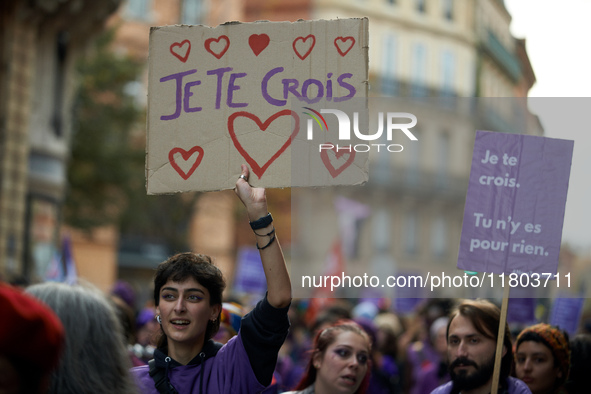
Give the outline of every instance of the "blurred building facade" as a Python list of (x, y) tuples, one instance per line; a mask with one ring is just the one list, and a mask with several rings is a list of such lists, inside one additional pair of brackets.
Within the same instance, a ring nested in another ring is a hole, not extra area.
[[(117, 13), (110, 18), (107, 25), (117, 29), (116, 36), (113, 46), (115, 51), (131, 55), (146, 65), (143, 74), (136, 84), (134, 91), (138, 103), (143, 106), (147, 106), (147, 81), (150, 27), (180, 24), (202, 24), (215, 26), (226, 21), (242, 19), (243, 1), (237, 0), (204, 1), (200, 0), (129, 0), (124, 3)], [(235, 198), (233, 191), (205, 193), (198, 199), (195, 209), (197, 213), (192, 219), (189, 228), (189, 246), (191, 250), (212, 256), (228, 280), (232, 280), (236, 252), (235, 205)], [(151, 299), (151, 286), (154, 269), (159, 263), (168, 257), (169, 249), (165, 244), (150, 243), (148, 240), (128, 239), (125, 234), (119, 234), (119, 242), (116, 257), (119, 278), (131, 284), (138, 294), (138, 303)], [(145, 129), (137, 131), (144, 135)]]
[(39, 0), (29, 1), (7, 0), (0, 3), (0, 236), (0, 278), (22, 277), (33, 278), (42, 276), (57, 247), (60, 227), (60, 211), (67, 186), (66, 169), (72, 130), (72, 100), (75, 86), (74, 65), (91, 36), (100, 31), (107, 18), (119, 6), (120, 0), (110, 0), (98, 2), (86, 0)]
[[(321, 276), (333, 241), (337, 238), (343, 239), (343, 217), (350, 221), (335, 202), (342, 197), (368, 206), (370, 214), (354, 223), (354, 246), (343, 245), (347, 275), (376, 274), (383, 278), (392, 274), (399, 275), (443, 271), (453, 273), (456, 266), (466, 192), (470, 170), (475, 130), (488, 130), (536, 135), (544, 134), (539, 119), (528, 110), (526, 95), (535, 82), (535, 75), (526, 52), (524, 40), (516, 39), (510, 32), (511, 17), (501, 0), (472, 1), (468, 0), (342, 0), (288, 1), (281, 4), (251, 0), (246, 2), (246, 20), (277, 19), (273, 15), (273, 5), (282, 19), (297, 20), (300, 15), (308, 15), (313, 19), (329, 19), (368, 16), (370, 21), (370, 104), (384, 111), (403, 111), (415, 114), (420, 122), (412, 129), (419, 141), (405, 144), (405, 154), (372, 153), (370, 157), (370, 181), (362, 188), (337, 188), (295, 192), (294, 212), (302, 226), (294, 226), (294, 238), (300, 241), (297, 264), (301, 273)], [(302, 10), (289, 18), (284, 17), (287, 4), (301, 6)], [(459, 295), (454, 289), (448, 289), (453, 297)], [(363, 295), (349, 292), (348, 296)]]

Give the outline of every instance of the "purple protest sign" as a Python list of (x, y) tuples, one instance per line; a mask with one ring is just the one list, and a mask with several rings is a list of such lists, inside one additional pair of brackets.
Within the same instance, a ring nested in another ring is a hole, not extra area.
[(238, 266), (234, 280), (234, 290), (239, 293), (244, 293), (265, 294), (267, 287), (264, 270), (262, 266), (260, 255), (256, 248), (248, 247), (242, 247), (239, 249), (237, 258)]
[(569, 335), (573, 336), (577, 333), (585, 299), (583, 298), (555, 298), (550, 315), (549, 324), (559, 327), (569, 333)]
[(508, 301), (507, 314), (507, 323), (535, 324), (536, 320), (535, 313), (537, 305), (537, 301), (536, 292), (537, 288), (533, 287), (525, 287), (517, 286), (511, 288), (511, 297)]
[(533, 324), (536, 320), (535, 316), (535, 312), (537, 300), (536, 298), (510, 298), (508, 302), (507, 317), (507, 323), (514, 323)]
[(479, 272), (504, 273), (556, 273), (558, 261), (574, 141), (524, 135), (478, 131), (475, 140), (471, 171), (464, 213), (462, 232), (457, 266), (461, 269)]

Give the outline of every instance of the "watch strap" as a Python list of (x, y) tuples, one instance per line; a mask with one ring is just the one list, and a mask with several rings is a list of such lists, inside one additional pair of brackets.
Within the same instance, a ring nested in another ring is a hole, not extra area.
[(252, 230), (256, 230), (264, 228), (270, 225), (273, 221), (273, 219), (271, 213), (268, 213), (268, 214), (254, 221), (249, 222), (250, 226), (251, 226)]

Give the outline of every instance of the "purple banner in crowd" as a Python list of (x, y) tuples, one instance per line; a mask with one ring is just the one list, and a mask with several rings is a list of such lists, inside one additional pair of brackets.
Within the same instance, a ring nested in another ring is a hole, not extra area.
[(565, 207), (574, 141), (524, 135), (479, 131), (476, 135), (469, 183), (465, 207), (457, 268), (478, 272), (507, 273), (556, 273), (562, 233)]
[(536, 292), (537, 288), (533, 287), (524, 287), (518, 286), (511, 288), (511, 295), (508, 301), (507, 316), (507, 323), (535, 324), (536, 320), (535, 313), (537, 305), (537, 301)]
[(555, 298), (550, 315), (549, 324), (556, 326), (568, 332), (570, 336), (574, 336), (577, 333), (585, 299), (583, 298)]
[(266, 279), (259, 252), (256, 248), (250, 247), (241, 247), (238, 252), (237, 261), (238, 266), (236, 272), (234, 280), (234, 290), (238, 293), (248, 293), (264, 295), (267, 289)]
[(510, 298), (508, 302), (507, 315), (507, 322), (510, 323), (534, 324), (536, 320), (535, 313), (537, 299), (533, 298)]

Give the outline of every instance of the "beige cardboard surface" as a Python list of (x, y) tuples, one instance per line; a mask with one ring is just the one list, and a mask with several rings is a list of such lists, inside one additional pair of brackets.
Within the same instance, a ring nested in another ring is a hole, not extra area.
[[(307, 128), (313, 127), (308, 120), (314, 118), (314, 128), (321, 124), (319, 117), (311, 115), (330, 104), (335, 109), (340, 105), (363, 102), (367, 95), (368, 65), (368, 18), (287, 22), (228, 23), (214, 28), (203, 26), (175, 26), (153, 27), (150, 33), (146, 176), (148, 194), (232, 189), (240, 173), (240, 163), (248, 164), (251, 169), (250, 183), (255, 186), (269, 187), (352, 185), (364, 183), (368, 178), (368, 152), (319, 151), (319, 144), (327, 140), (329, 129), (334, 135), (331, 141), (336, 141), (338, 125), (315, 130), (315, 135), (324, 141), (308, 140)], [(331, 122), (335, 122), (336, 116), (324, 115)]]

